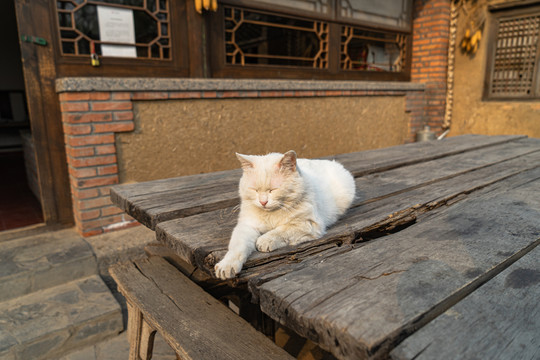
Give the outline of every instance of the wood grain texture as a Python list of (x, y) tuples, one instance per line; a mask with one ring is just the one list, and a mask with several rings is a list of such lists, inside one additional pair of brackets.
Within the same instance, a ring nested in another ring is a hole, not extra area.
[[(264, 265), (280, 266), (284, 263), (291, 262), (296, 263), (301, 259), (323, 250), (372, 238), (374, 233), (387, 233), (405, 224), (416, 221), (417, 216), (445, 203), (458, 196), (463, 195), (540, 164), (540, 151), (533, 151), (527, 146), (510, 144), (506, 144), (493, 154), (480, 152), (479, 160), (468, 160), (460, 155), (442, 159), (440, 163), (422, 163), (356, 179), (358, 190), (358, 197), (353, 208), (320, 239), (302, 244), (294, 248), (283, 248), (270, 253), (254, 253), (248, 260), (240, 276), (241, 280), (267, 272), (268, 268), (258, 268)], [(225, 254), (231, 233), (236, 223), (237, 215), (237, 208), (228, 208), (161, 223), (156, 227), (157, 239), (176, 251), (180, 258), (211, 274), (213, 266)], [(532, 148), (540, 150), (540, 142), (534, 139)]]
[(25, 83), (25, 89), (37, 165), (40, 196), (44, 219), (47, 225), (62, 224), (73, 224), (71, 196), (60, 107), (54, 84), (57, 77), (55, 58), (56, 52), (53, 43), (55, 31), (51, 31), (54, 27), (50, 9), (50, 2), (45, 0), (17, 0), (15, 3), (18, 27), (18, 33), (22, 35), (45, 36), (47, 46), (41, 46), (31, 43), (20, 41), (21, 54)]
[(182, 359), (202, 360), (207, 359), (288, 359), (292, 357), (239, 317), (180, 273), (163, 259), (155, 257), (131, 263), (122, 264), (111, 267), (111, 273), (118, 285), (120, 290), (129, 302), (138, 308), (152, 328), (157, 330)]
[(271, 317), (314, 341), (341, 359), (355, 359), (386, 356), (394, 345), (466, 296), (540, 243), (540, 221), (540, 198), (529, 196), (540, 189), (540, 169), (536, 168), (500, 182), (460, 201), (453, 205), (430, 212), (424, 220), (397, 233), (376, 240), (337, 256), (309, 259), (309, 264), (251, 288), (258, 293), (262, 310)]
[[(540, 140), (521, 137), (489, 137), (472, 135), (432, 142), (337, 156), (355, 175), (358, 195), (352, 207), (321, 239), (267, 253), (255, 252), (250, 256), (238, 278), (229, 281), (229, 285), (247, 287), (263, 311), (274, 319), (315, 342), (341, 359), (384, 358), (402, 341), (468, 297), (489, 286), (497, 275), (537, 247), (540, 241)], [(126, 207), (144, 215), (155, 228), (158, 240), (174, 251), (180, 263), (185, 263), (190, 274), (197, 272), (202, 279), (209, 280), (203, 272), (212, 276), (214, 264), (225, 254), (230, 236), (237, 219), (236, 191), (240, 170), (119, 187), (114, 196)], [(395, 356), (421, 356), (426, 345), (419, 340)], [(520, 329), (513, 324), (510, 315), (505, 323), (519, 333)], [(138, 264), (138, 269), (146, 275), (143, 264)], [(151, 193), (159, 195), (152, 201)]]
[[(176, 218), (190, 216), (197, 213), (211, 211), (239, 204), (237, 185), (242, 171), (238, 169), (234, 170), (153, 181), (137, 184), (129, 184), (116, 186), (111, 189), (111, 199), (115, 204), (137, 220), (153, 230), (158, 223)], [(464, 136), (449, 138), (442, 141), (417, 143), (364, 152), (338, 155), (326, 158), (339, 161), (357, 177), (401, 167), (430, 161), (444, 157), (463, 153), (525, 139), (523, 136), (498, 136), (490, 137), (474, 135), (464, 135)]]
[(537, 302), (540, 297), (540, 247), (537, 247), (457, 304), (449, 309), (423, 328), (408, 338), (390, 353), (393, 359), (448, 359), (452, 358), (469, 359), (475, 358), (490, 359), (514, 359), (531, 360), (540, 358), (540, 343), (538, 337), (540, 326), (540, 307)]

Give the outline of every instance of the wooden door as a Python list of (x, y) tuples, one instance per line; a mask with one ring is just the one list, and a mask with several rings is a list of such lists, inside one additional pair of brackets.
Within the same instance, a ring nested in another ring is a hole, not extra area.
[[(65, 150), (59, 101), (55, 88), (56, 71), (55, 64), (55, 55), (52, 38), (54, 34), (48, 0), (14, 0), (18, 25), (19, 38), (24, 37), (26, 41), (20, 40), (23, 68), (30, 121), (36, 154), (38, 177), (43, 213), (46, 224), (68, 224), (73, 222), (71, 199), (68, 173)], [(42, 38), (46, 42), (32, 41), (32, 37)]]

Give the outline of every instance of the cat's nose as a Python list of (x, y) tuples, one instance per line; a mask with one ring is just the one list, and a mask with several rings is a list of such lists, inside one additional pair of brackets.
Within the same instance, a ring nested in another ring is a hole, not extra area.
[(259, 201), (262, 206), (265, 206), (268, 202), (268, 200), (264, 200), (260, 199)]

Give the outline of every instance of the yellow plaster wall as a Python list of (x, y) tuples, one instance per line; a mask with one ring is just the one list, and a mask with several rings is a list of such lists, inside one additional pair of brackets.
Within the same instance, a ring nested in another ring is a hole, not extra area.
[[(513, 134), (523, 134), (532, 137), (540, 138), (540, 100), (524, 101), (486, 101), (482, 99), (487, 60), (487, 46), (489, 29), (491, 25), (489, 13), (486, 6), (484, 10), (487, 18), (483, 33), (483, 38), (477, 53), (472, 56), (464, 54), (458, 49), (456, 53), (453, 115), (450, 136), (473, 133), (490, 135)], [(466, 22), (464, 14), (461, 12), (458, 28), (458, 43), (460, 42), (465, 31)]]
[(409, 117), (405, 112), (405, 98), (401, 96), (371, 96), (365, 97), (264, 98), (246, 99), (208, 99), (149, 101), (134, 101), (135, 132), (117, 134), (118, 162), (121, 182), (142, 181), (192, 174), (238, 168), (235, 152), (250, 154), (263, 154), (274, 151), (281, 152), (294, 149), (300, 157), (310, 158), (402, 144), (407, 140)]

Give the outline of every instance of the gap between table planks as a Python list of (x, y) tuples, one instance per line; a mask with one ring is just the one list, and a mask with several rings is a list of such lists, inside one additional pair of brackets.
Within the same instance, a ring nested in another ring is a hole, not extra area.
[[(512, 177), (485, 188), (453, 205), (428, 213), (422, 221), (399, 232), (375, 240), (336, 256), (331, 252), (312, 257), (301, 263), (292, 265), (288, 273), (279, 268), (277, 275), (264, 274), (270, 280), (250, 284), (250, 290), (257, 294), (262, 311), (276, 320), (315, 342), (341, 359), (352, 359), (385, 357), (394, 346), (449, 308), (536, 247), (540, 242), (540, 196), (530, 196), (540, 190), (540, 167)], [(507, 320), (511, 321), (513, 315), (509, 312)]]
[[(431, 162), (417, 164), (395, 169), (379, 174), (372, 174), (356, 179), (358, 191), (373, 195), (372, 199), (361, 195), (355, 202), (352, 209), (320, 239), (302, 244), (294, 248), (282, 248), (270, 253), (253, 253), (245, 265), (239, 279), (242, 281), (260, 272), (267, 272), (268, 268), (256, 268), (265, 264), (275, 267), (285, 262), (296, 262), (319, 251), (359, 241), (363, 238), (369, 238), (379, 233), (383, 234), (415, 221), (418, 215), (439, 206), (460, 195), (466, 194), (529, 168), (540, 166), (540, 140), (527, 139), (527, 145), (510, 143), (502, 145), (496, 152), (483, 152), (488, 150), (480, 150), (478, 160), (467, 160), (465, 154), (456, 155)], [(160, 223), (156, 228), (157, 238), (174, 250), (187, 261), (210, 273), (214, 265), (225, 253), (230, 235), (235, 224), (237, 215), (235, 207), (223, 209)], [(451, 166), (443, 171), (433, 171), (442, 162)]]
[[(240, 169), (165, 179), (133, 184), (125, 184), (111, 188), (111, 200), (128, 214), (152, 230), (160, 222), (235, 205), (239, 203), (237, 186), (241, 173)], [(416, 143), (356, 153), (338, 155), (326, 158), (338, 160), (356, 177), (404, 166), (437, 159), (448, 156), (525, 139), (525, 136), (496, 136), (464, 135), (437, 141)]]
[[(450, 308), (430, 323), (408, 338), (390, 353), (393, 359), (470, 359), (474, 358), (495, 359), (540, 359), (540, 345), (538, 337), (540, 326), (540, 307), (537, 302), (540, 297), (540, 247), (537, 247), (458, 303)], [(510, 320), (508, 314), (512, 314)]]

